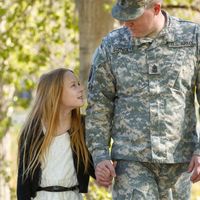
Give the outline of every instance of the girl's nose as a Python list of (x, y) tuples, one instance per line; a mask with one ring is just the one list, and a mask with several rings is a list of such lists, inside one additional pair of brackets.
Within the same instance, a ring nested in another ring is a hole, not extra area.
[(80, 91), (83, 92), (84, 91), (84, 87), (81, 83), (80, 87)]

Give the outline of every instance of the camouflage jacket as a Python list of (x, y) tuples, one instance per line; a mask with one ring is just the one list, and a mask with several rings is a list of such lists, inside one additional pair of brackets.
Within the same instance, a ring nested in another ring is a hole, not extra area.
[[(94, 54), (88, 85), (88, 104), (86, 122), (86, 139), (89, 149), (92, 153), (95, 164), (103, 160), (108, 159), (116, 160), (120, 159), (150, 162), (169, 163), (176, 163), (189, 162), (193, 154), (200, 154), (200, 141), (196, 129), (195, 102), (195, 92), (199, 103), (200, 101), (200, 25), (170, 16), (164, 12), (167, 19), (166, 25), (156, 38), (132, 38), (129, 31), (125, 26), (109, 33), (103, 40), (101, 44)], [(113, 141), (110, 156), (109, 148), (111, 137)]]

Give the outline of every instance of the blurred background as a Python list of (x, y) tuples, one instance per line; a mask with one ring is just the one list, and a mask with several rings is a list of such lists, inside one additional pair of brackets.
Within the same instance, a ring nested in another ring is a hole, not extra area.
[[(80, 77), (86, 88), (89, 68), (90, 68), (91, 57), (95, 49), (99, 44), (103, 36), (113, 29), (121, 25), (112, 19), (110, 12), (113, 0), (15, 0), (0, 0), (0, 200), (16, 200), (16, 185), (17, 163), (17, 143), (20, 128), (28, 112), (34, 93), (35, 86), (40, 75), (48, 70), (60, 67), (66, 67), (74, 70), (76, 74)], [(168, 11), (172, 15), (200, 23), (200, 0), (164, 0), (164, 9)], [(99, 188), (92, 180), (91, 182), (89, 192), (84, 198), (88, 200), (110, 200), (111, 196), (110, 189)], [(200, 200), (200, 183), (197, 183), (192, 186), (192, 200)]]

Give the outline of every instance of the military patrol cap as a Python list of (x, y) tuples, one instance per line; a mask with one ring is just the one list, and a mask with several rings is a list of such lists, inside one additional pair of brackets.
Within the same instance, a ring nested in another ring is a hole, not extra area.
[(153, 0), (117, 0), (117, 3), (113, 6), (112, 10), (112, 14), (113, 18), (114, 18), (121, 21), (126, 21), (135, 19), (143, 14), (145, 9), (152, 1)]

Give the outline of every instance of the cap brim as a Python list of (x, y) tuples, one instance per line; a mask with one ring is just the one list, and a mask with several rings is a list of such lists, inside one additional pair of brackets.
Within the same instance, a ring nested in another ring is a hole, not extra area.
[(133, 20), (139, 17), (144, 13), (144, 9), (143, 7), (137, 8), (124, 8), (120, 7), (117, 3), (114, 7), (113, 5), (112, 12), (112, 17), (118, 20), (122, 21), (126, 21)]

